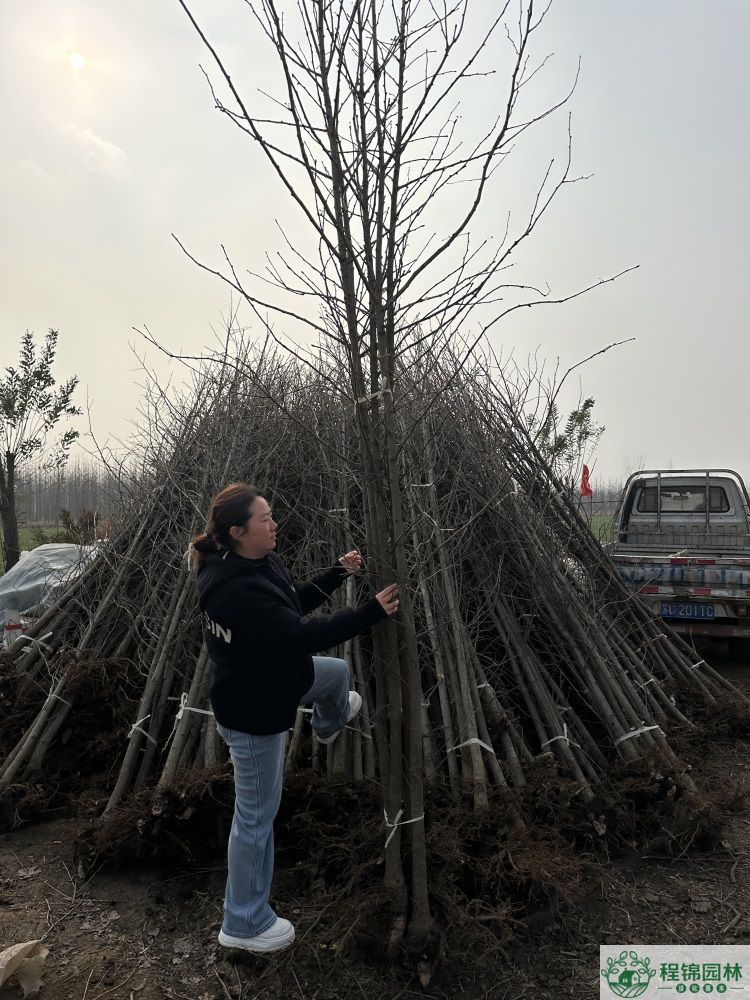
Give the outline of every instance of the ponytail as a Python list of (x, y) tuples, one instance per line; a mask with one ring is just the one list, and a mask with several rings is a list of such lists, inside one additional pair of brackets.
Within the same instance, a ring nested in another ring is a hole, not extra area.
[(187, 555), (189, 567), (192, 571), (196, 572), (201, 564), (206, 553), (217, 553), (219, 548), (213, 538), (205, 533), (194, 536), (190, 544)]

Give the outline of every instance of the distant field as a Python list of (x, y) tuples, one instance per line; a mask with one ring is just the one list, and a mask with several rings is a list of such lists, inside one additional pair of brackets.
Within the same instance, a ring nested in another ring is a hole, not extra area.
[(602, 543), (606, 542), (611, 539), (612, 517), (605, 515), (593, 515), (589, 520), (590, 525), (593, 535)]

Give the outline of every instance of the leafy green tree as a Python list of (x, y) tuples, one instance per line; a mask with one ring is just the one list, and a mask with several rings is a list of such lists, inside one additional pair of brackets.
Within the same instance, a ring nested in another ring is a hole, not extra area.
[(594, 451), (605, 427), (596, 423), (593, 415), (594, 399), (589, 397), (585, 399), (580, 407), (572, 411), (566, 419), (564, 427), (560, 430), (560, 417), (556, 403), (552, 402), (543, 420), (536, 422), (533, 417), (529, 419), (529, 427), (538, 447), (559, 478), (573, 490), (577, 487), (585, 454)]
[(61, 467), (67, 459), (70, 446), (78, 436), (78, 431), (66, 429), (54, 443), (49, 441), (50, 435), (61, 420), (82, 413), (71, 401), (79, 379), (75, 376), (58, 386), (51, 371), (56, 352), (58, 332), (50, 329), (43, 344), (37, 351), (33, 334), (27, 331), (21, 339), (19, 366), (6, 368), (4, 377), (0, 381), (0, 518), (2, 525), (6, 572), (19, 560), (19, 541), (16, 493), (19, 471), (32, 456), (42, 457), (45, 467)]

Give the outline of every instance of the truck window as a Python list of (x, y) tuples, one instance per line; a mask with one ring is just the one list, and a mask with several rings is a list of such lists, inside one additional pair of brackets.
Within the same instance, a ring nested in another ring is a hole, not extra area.
[[(705, 513), (705, 488), (701, 486), (685, 486), (677, 488), (673, 485), (661, 489), (661, 513)], [(653, 486), (641, 488), (636, 507), (638, 513), (657, 513), (657, 488)], [(725, 489), (719, 486), (710, 486), (709, 493), (710, 513), (725, 513), (731, 510)]]

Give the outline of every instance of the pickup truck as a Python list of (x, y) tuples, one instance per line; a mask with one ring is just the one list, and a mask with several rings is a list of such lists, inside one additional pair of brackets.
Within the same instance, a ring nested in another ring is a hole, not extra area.
[(655, 615), (665, 619), (675, 631), (689, 635), (700, 635), (729, 640), (731, 653), (741, 658), (750, 658), (750, 496), (741, 475), (729, 469), (705, 469), (701, 470), (641, 470), (629, 476), (613, 519), (611, 553), (617, 572), (650, 605)]

